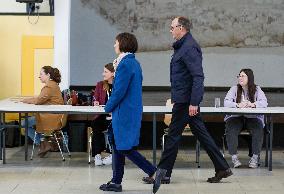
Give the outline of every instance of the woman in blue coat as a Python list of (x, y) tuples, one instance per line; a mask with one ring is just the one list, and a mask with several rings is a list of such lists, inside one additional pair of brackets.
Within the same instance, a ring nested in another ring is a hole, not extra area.
[(138, 48), (137, 38), (133, 34), (127, 33), (122, 33), (117, 35), (114, 47), (118, 57), (114, 62), (114, 66), (116, 70), (113, 85), (113, 92), (105, 107), (106, 112), (112, 113), (112, 123), (114, 139), (113, 152), (113, 175), (112, 180), (107, 183), (100, 186), (100, 189), (104, 191), (112, 191), (121, 192), (122, 188), (121, 184), (124, 172), (125, 156), (151, 177), (157, 169), (139, 153), (136, 149), (139, 143), (141, 122), (143, 109), (142, 100), (142, 71), (139, 63), (135, 58), (134, 54)]

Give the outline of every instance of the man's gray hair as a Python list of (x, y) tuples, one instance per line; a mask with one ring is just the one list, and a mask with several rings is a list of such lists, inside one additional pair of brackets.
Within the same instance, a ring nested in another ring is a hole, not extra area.
[(190, 32), (190, 30), (192, 27), (192, 23), (188, 18), (181, 16), (176, 18), (178, 18), (178, 23), (182, 26), (189, 32)]

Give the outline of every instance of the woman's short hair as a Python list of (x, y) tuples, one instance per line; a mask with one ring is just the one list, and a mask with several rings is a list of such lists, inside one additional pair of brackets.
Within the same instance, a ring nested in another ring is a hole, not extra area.
[(116, 36), (116, 39), (119, 43), (119, 48), (120, 52), (126, 52), (135, 53), (138, 49), (138, 43), (136, 38), (135, 35), (134, 35), (130, 33), (124, 32), (125, 33), (121, 33)]
[(42, 68), (45, 73), (45, 74), (49, 74), (50, 75), (50, 79), (51, 79), (57, 83), (60, 83), (61, 81), (61, 76), (60, 71), (56, 68), (50, 67), (52, 66), (43, 66)]

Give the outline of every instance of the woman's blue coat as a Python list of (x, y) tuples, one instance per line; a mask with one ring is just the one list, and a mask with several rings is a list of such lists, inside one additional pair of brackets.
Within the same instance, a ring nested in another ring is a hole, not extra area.
[(138, 145), (139, 143), (141, 122), (143, 109), (142, 100), (142, 79), (143, 81), (142, 71), (139, 62), (135, 58), (135, 54), (127, 54), (120, 62), (116, 70), (115, 75), (113, 86), (113, 91), (111, 96), (107, 102), (105, 109), (106, 112), (112, 112), (112, 124), (114, 135), (115, 144), (117, 150), (129, 150)]

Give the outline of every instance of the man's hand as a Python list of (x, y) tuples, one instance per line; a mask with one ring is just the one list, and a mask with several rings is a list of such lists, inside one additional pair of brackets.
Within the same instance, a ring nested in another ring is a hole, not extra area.
[(198, 114), (198, 106), (194, 106), (190, 105), (189, 108), (189, 116), (194, 116)]

